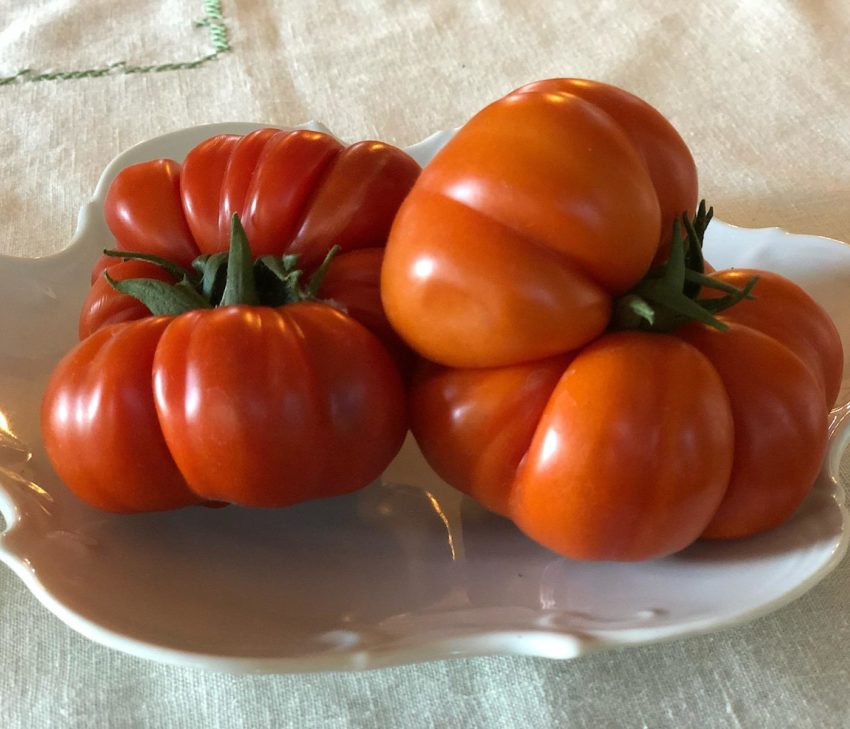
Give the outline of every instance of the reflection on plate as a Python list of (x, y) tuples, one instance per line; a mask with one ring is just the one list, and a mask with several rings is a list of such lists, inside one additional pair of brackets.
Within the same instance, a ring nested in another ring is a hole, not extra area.
[[(158, 157), (182, 158), (199, 140), (224, 131), (243, 133), (258, 125), (232, 124), (193, 128), (151, 140), (124, 153), (108, 166), (91, 201), (82, 211), (74, 244), (58, 255), (39, 260), (0, 258), (0, 282), (5, 300), (0, 315), (0, 506), (8, 528), (0, 537), (0, 556), (50, 610), (78, 631), (106, 645), (155, 660), (232, 671), (281, 672), (358, 669), (461, 655), (518, 654), (567, 659), (601, 647), (644, 643), (732, 625), (771, 611), (811, 588), (839, 562), (848, 544), (847, 514), (838, 477), (839, 458), (850, 433), (850, 379), (845, 371), (844, 389), (833, 415), (831, 448), (814, 491), (789, 523), (760, 537), (729, 543), (699, 543), (673, 557), (641, 564), (573, 563), (531, 543), (508, 522), (485, 512), (438, 480), (410, 440), (379, 483), (353, 495), (279, 511), (191, 509), (163, 514), (112, 516), (85, 507), (60, 483), (47, 462), (38, 433), (38, 410), (44, 382), (58, 358), (74, 344), (77, 315), (93, 260), (112, 240), (102, 220), (102, 200), (112, 176), (125, 165)], [(706, 238), (706, 256), (716, 267), (751, 266), (777, 271), (801, 283), (832, 315), (850, 352), (850, 247), (822, 238), (790, 235), (776, 229), (745, 230), (714, 221)], [(441, 133), (410, 149), (423, 163), (451, 134)]]

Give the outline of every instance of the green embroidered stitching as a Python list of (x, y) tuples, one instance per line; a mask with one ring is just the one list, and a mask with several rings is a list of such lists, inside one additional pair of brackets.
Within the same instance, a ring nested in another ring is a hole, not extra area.
[(22, 70), (11, 76), (0, 77), (0, 86), (18, 83), (85, 78), (95, 78), (115, 74), (131, 74), (185, 70), (197, 68), (231, 50), (228, 34), (219, 0), (204, 0), (205, 18), (195, 21), (194, 26), (205, 26), (209, 28), (213, 52), (195, 60), (147, 65), (132, 65), (125, 61), (117, 62), (100, 68), (39, 73), (29, 68)]

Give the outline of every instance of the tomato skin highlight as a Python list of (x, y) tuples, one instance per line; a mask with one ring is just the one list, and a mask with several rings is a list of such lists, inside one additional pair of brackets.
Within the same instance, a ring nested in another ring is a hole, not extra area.
[(63, 482), (85, 502), (100, 509), (121, 513), (167, 510), (202, 502), (201, 498), (190, 491), (168, 450), (161, 432), (154, 402), (150, 372), (159, 337), (172, 320), (163, 316), (102, 328), (84, 340), (61, 360), (50, 377), (42, 405), (42, 435), (47, 454)]
[(452, 367), (484, 367), (510, 365), (570, 351), (590, 342), (604, 331), (612, 310), (612, 298), (635, 286), (653, 262), (665, 258), (670, 235), (669, 220), (691, 211), (696, 203), (696, 172), (688, 148), (667, 121), (650, 106), (606, 84), (561, 79), (521, 88), (477, 113), (429, 163), (402, 204), (390, 234), (382, 274), (382, 296), (389, 319), (405, 341), (425, 358)]

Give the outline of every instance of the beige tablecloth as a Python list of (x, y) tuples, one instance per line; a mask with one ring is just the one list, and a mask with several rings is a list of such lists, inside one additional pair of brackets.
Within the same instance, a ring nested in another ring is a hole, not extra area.
[[(552, 76), (582, 76), (616, 83), (648, 99), (670, 117), (690, 145), (700, 168), (702, 191), (723, 219), (744, 226), (772, 226), (850, 240), (850, 5), (844, 0), (719, 0), (685, 3), (662, 0), (580, 0), (547, 3), (524, 0), (369, 0), (298, 2), (291, 0), (152, 0), (136, 4), (105, 0), (48, 0), (37, 4), (0, 0), (0, 165), (1, 253), (35, 256), (58, 251), (70, 241), (78, 211), (108, 160), (132, 144), (170, 130), (205, 122), (242, 120), (291, 125), (315, 117), (347, 140), (376, 136), (403, 145), (462, 122), (485, 104), (524, 82)], [(87, 642), (46, 611), (7, 568), (0, 568), (0, 725), (7, 727), (485, 727), (850, 727), (850, 570), (845, 563), (813, 591), (786, 608), (743, 627), (672, 643), (599, 654), (569, 662), (500, 658), (448, 661), (349, 675), (234, 677), (156, 665)]]

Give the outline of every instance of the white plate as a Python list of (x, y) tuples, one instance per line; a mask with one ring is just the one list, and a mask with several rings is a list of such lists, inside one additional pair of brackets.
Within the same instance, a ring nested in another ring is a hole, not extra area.
[[(39, 402), (46, 378), (59, 357), (75, 343), (76, 321), (93, 260), (112, 241), (102, 219), (102, 203), (109, 181), (123, 165), (158, 157), (182, 158), (200, 140), (223, 131), (246, 132), (257, 125), (231, 124), (188, 129), (151, 140), (119, 156), (104, 172), (92, 201), (82, 210), (75, 240), (65, 252), (39, 260), (0, 258), (0, 333), (0, 408), (9, 425), (0, 434), (0, 507), (9, 528), (0, 537), (0, 556), (50, 610), (76, 630), (105, 645), (155, 660), (229, 671), (278, 672), (360, 669), (462, 655), (519, 654), (567, 659), (599, 648), (651, 642), (729, 626), (773, 610), (808, 590), (840, 562), (848, 543), (847, 514), (837, 476), (840, 455), (848, 439), (849, 405), (835, 410), (830, 451), (814, 491), (789, 523), (761, 537), (730, 543), (700, 543), (675, 556), (643, 564), (579, 564), (562, 559), (524, 538), (509, 522), (485, 513), (434, 477), (410, 441), (381, 482), (353, 495), (279, 511), (191, 509), (162, 514), (115, 517), (83, 506), (59, 481), (46, 460), (38, 433)], [(790, 235), (776, 229), (746, 230), (714, 222), (706, 240), (706, 256), (716, 266), (753, 266), (777, 271), (801, 283), (826, 307), (838, 324), (846, 350), (850, 349), (850, 246), (820, 238)], [(442, 132), (412, 149), (424, 163), (450, 135)], [(849, 381), (846, 370), (841, 403), (847, 403)]]

